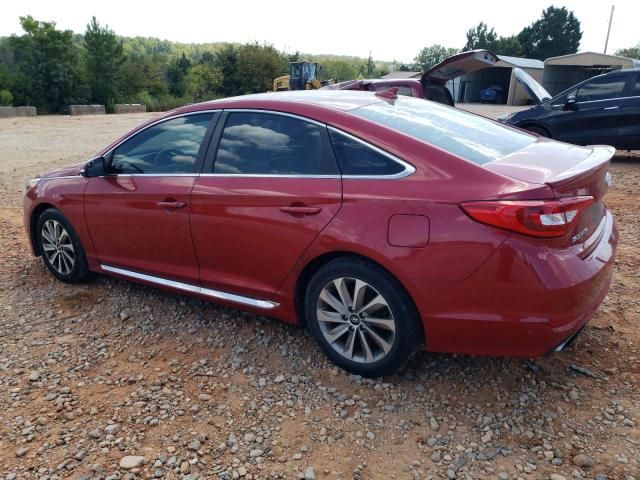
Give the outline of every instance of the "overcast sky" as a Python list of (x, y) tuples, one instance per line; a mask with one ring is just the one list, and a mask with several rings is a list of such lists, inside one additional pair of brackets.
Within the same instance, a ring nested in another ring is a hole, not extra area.
[[(87, 0), (81, 1), (53, 0), (4, 0), (2, 4), (0, 19), (0, 36), (20, 33), (19, 16), (31, 15), (40, 20), (55, 21), (60, 28), (83, 32), (92, 15), (122, 36), (149, 36), (183, 42), (242, 42), (251, 41), (268, 42), (280, 49), (318, 54), (325, 53), (366, 56), (371, 52), (375, 59), (410, 62), (421, 48), (435, 43), (460, 48), (465, 44), (465, 31), (483, 20), (503, 36), (517, 34), (522, 28), (539, 18), (542, 10), (551, 4), (551, 0), (501, 1), (496, 0), (410, 1), (335, 1), (243, 0), (207, 1)], [(603, 51), (611, 3), (594, 0), (554, 1), (555, 6), (564, 6), (574, 11), (581, 23), (583, 34), (580, 50)], [(640, 13), (640, 0), (616, 0), (608, 53), (640, 43), (640, 29), (636, 26)]]

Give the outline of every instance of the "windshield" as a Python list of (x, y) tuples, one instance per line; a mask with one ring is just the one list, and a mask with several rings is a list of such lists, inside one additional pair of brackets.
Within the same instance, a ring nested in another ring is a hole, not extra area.
[(535, 141), (536, 137), (514, 129), (506, 127), (476, 115), (425, 100), (409, 98), (399, 98), (391, 102), (381, 102), (354, 109), (349, 112), (358, 116), (400, 132), (420, 140), (465, 159), (481, 165), (505, 156), (527, 146)]

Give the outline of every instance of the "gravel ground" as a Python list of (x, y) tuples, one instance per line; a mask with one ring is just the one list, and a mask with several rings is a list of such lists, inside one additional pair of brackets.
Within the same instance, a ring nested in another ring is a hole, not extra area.
[(607, 199), (620, 224), (621, 242), (612, 291), (584, 332), (568, 350), (531, 361), (419, 353), (402, 375), (372, 381), (350, 375), (330, 365), (303, 330), (270, 319), (101, 276), (86, 285), (72, 286), (56, 282), (39, 260), (30, 255), (22, 225), (20, 191), (24, 181), (39, 172), (85, 159), (118, 135), (151, 116), (137, 115), (0, 119), (0, 479), (28, 478), (305, 479), (583, 479), (640, 479), (640, 401), (639, 300), (640, 155), (619, 154), (613, 164), (614, 188)]

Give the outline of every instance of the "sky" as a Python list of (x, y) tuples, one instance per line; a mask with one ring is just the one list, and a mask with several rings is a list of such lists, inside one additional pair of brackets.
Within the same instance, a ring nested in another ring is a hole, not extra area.
[[(0, 36), (20, 33), (19, 16), (30, 15), (39, 20), (56, 22), (59, 28), (82, 33), (91, 17), (95, 15), (101, 24), (107, 24), (118, 34), (124, 36), (147, 36), (188, 43), (257, 41), (270, 43), (281, 50), (318, 54), (325, 53), (366, 57), (371, 53), (376, 60), (411, 62), (421, 48), (436, 43), (449, 47), (461, 48), (466, 42), (465, 32), (482, 20), (494, 27), (499, 35), (506, 36), (515, 34), (540, 17), (542, 10), (552, 4), (552, 0), (490, 0), (420, 1), (408, 0), (393, 2), (371, 0), (367, 2), (351, 1), (331, 2), (249, 0), (209, 1), (193, 0), (170, 2), (139, 0), (87, 0), (79, 1), (57, 0), (7, 0), (2, 5), (0, 19)], [(603, 51), (612, 2), (592, 0), (553, 1), (554, 6), (565, 6), (576, 14), (581, 23), (583, 34), (580, 51)], [(616, 0), (608, 53), (640, 43), (640, 32), (635, 21), (640, 17), (640, 0)]]

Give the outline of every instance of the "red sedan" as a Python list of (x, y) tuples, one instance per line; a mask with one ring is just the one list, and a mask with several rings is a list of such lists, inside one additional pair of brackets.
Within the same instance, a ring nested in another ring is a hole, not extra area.
[(350, 371), (373, 377), (397, 371), (417, 349), (474, 354), (533, 356), (560, 349), (582, 329), (608, 292), (617, 240), (615, 222), (602, 200), (611, 183), (608, 163), (615, 150), (606, 146), (580, 147), (551, 141), (441, 104), (386, 93), (320, 91), (253, 95), (187, 106), (148, 122), (113, 143), (87, 163), (50, 172), (28, 182), (24, 199), (24, 222), (35, 255), (40, 255), (53, 275), (64, 282), (79, 282), (96, 272), (148, 284), (305, 325), (331, 360)]

